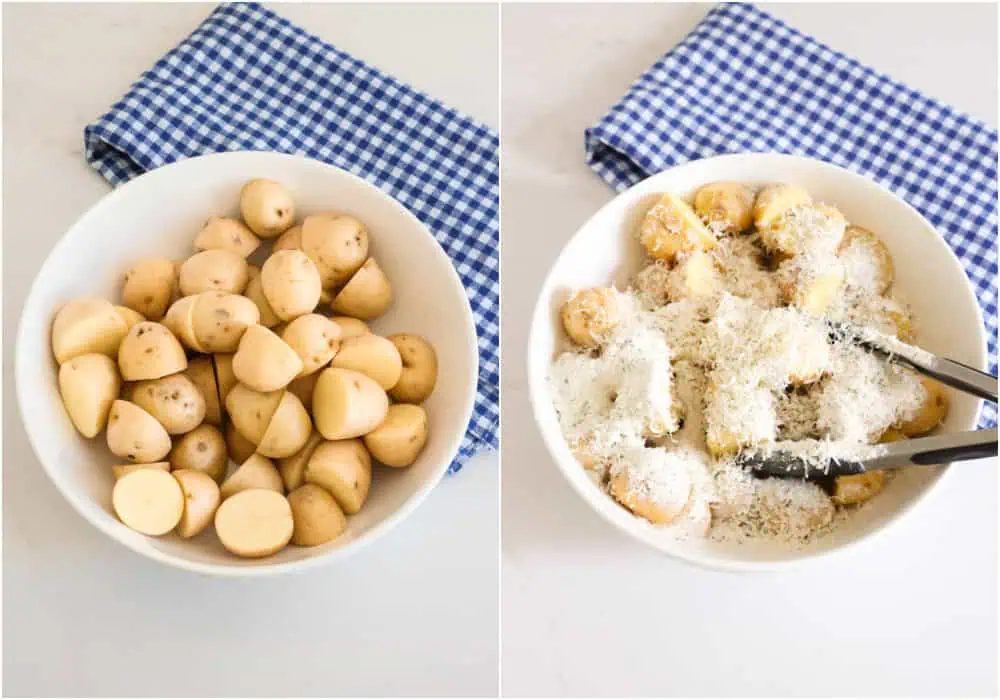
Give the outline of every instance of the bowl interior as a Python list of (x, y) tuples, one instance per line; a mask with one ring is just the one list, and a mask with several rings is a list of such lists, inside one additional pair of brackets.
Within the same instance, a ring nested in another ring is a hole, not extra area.
[[(634, 233), (639, 220), (663, 190), (687, 195), (709, 181), (726, 180), (749, 182), (787, 181), (802, 185), (817, 198), (839, 207), (851, 222), (876, 232), (890, 248), (896, 268), (896, 289), (913, 308), (919, 345), (932, 351), (977, 367), (985, 367), (985, 337), (979, 307), (958, 260), (930, 224), (905, 202), (860, 175), (811, 159), (773, 154), (741, 154), (695, 161), (653, 176), (614, 199), (587, 222), (564, 248), (543, 285), (530, 330), (528, 369), (533, 406), (542, 434), (560, 469), (574, 487), (602, 516), (632, 535), (662, 551), (705, 565), (729, 568), (757, 568), (808, 558), (858, 541), (894, 520), (929, 491), (945, 471), (941, 468), (901, 470), (887, 488), (830, 535), (798, 549), (776, 542), (724, 543), (694, 538), (683, 541), (629, 514), (598, 489), (574, 459), (562, 437), (546, 383), (549, 365), (563, 344), (558, 309), (571, 290), (614, 282), (623, 289), (644, 258)], [(980, 404), (977, 398), (951, 391), (952, 408), (941, 430), (956, 431), (974, 428)]]
[[(230, 153), (192, 159), (156, 170), (112, 192), (78, 221), (53, 250), (36, 279), (23, 312), (16, 361), (17, 388), (27, 431), (39, 458), (57, 486), (88, 520), (139, 552), (180, 566), (218, 573), (270, 572), (298, 567), (301, 562), (340, 557), (372, 538), (408, 513), (442, 476), (457, 450), (471, 414), (478, 365), (475, 329), (464, 290), (448, 258), (424, 226), (398, 203), (368, 183), (335, 168), (303, 158), (271, 153)], [(347, 532), (333, 542), (314, 548), (289, 547), (272, 558), (242, 561), (224, 551), (211, 529), (186, 542), (174, 535), (150, 539), (124, 527), (109, 507), (113, 481), (110, 466), (119, 461), (109, 452), (102, 437), (88, 442), (76, 433), (59, 399), (56, 365), (49, 350), (49, 329), (53, 312), (64, 302), (79, 295), (118, 299), (122, 275), (134, 259), (158, 254), (181, 260), (191, 254), (193, 237), (210, 215), (238, 215), (238, 194), (243, 183), (254, 176), (279, 180), (291, 189), (298, 207), (298, 218), (316, 212), (339, 211), (358, 216), (372, 232), (372, 251), (394, 286), (394, 302), (387, 314), (370, 324), (377, 333), (414, 332), (426, 337), (436, 348), (442, 369), (435, 391), (425, 404), (432, 430), (418, 462), (406, 469), (376, 468), (368, 502), (359, 514), (349, 518)]]

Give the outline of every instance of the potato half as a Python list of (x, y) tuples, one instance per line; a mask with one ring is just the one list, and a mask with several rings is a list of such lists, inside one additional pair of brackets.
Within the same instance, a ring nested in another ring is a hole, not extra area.
[(381, 464), (392, 467), (405, 467), (413, 464), (426, 443), (428, 432), (427, 414), (422, 407), (409, 404), (394, 404), (389, 407), (385, 420), (374, 430), (364, 436), (363, 441), (370, 454)]
[(258, 310), (259, 322), (261, 325), (272, 328), (280, 323), (281, 319), (275, 314), (263, 292), (261, 277), (259, 271), (255, 274), (252, 272), (244, 295), (255, 304)]
[(387, 337), (398, 349), (403, 367), (399, 379), (389, 392), (394, 400), (403, 403), (419, 404), (426, 400), (434, 390), (438, 373), (438, 365), (436, 353), (430, 343), (417, 334), (396, 334)]
[(327, 368), (320, 373), (313, 395), (313, 412), (317, 430), (328, 440), (339, 440), (361, 436), (377, 427), (385, 417), (388, 407), (388, 398), (380, 386), (372, 379), (361, 373), (341, 368)]
[(716, 237), (705, 225), (690, 206), (678, 196), (668, 192), (663, 194), (659, 200), (650, 208), (640, 224), (639, 237), (641, 243), (651, 258), (672, 262), (680, 252), (695, 250), (709, 250), (716, 246)]
[(272, 180), (257, 178), (246, 183), (241, 190), (240, 199), (240, 209), (243, 220), (252, 231), (262, 238), (272, 238), (278, 236), (293, 225), (295, 217), (295, 203), (289, 190), (282, 184)]
[(125, 306), (117, 305), (116, 304), (115, 309), (126, 325), (127, 330), (136, 324), (147, 320), (143, 315), (136, 311)]
[(206, 403), (201, 393), (195, 385), (183, 372), (158, 379), (140, 382), (132, 389), (132, 401), (155, 418), (166, 429), (169, 434), (176, 435), (188, 433), (202, 423), (206, 410)]
[(70, 301), (61, 307), (56, 314), (52, 324), (51, 337), (52, 350), (57, 362), (61, 364), (77, 356), (95, 353), (116, 357), (121, 343), (130, 329), (111, 303), (102, 299), (84, 298)]
[(340, 346), (340, 327), (328, 318), (319, 314), (312, 313), (301, 316), (288, 323), (281, 333), (281, 339), (296, 352), (302, 363), (302, 367), (298, 374), (299, 377), (314, 373), (330, 362), (337, 353)]
[(159, 469), (138, 469), (122, 476), (115, 483), (112, 495), (112, 504), (117, 517), (128, 527), (143, 534), (154, 536), (164, 535), (174, 529), (181, 520), (184, 509), (184, 494), (179, 483), (169, 472)]
[(108, 420), (106, 437), (108, 446), (112, 453), (133, 463), (150, 463), (162, 461), (171, 450), (171, 441), (168, 433), (153, 416), (135, 404), (117, 399), (112, 405)]
[(306, 444), (312, 429), (312, 424), (308, 413), (295, 395), (286, 391), (282, 396), (279, 404), (273, 415), (257, 448), (257, 452), (267, 457), (276, 458), (288, 457), (296, 453)]
[(206, 353), (233, 352), (237, 349), (243, 335), (249, 327), (255, 326), (259, 320), (259, 312), (257, 306), (249, 299), (243, 296), (221, 292), (206, 292), (198, 295), (192, 316), (193, 329), (199, 345)]
[(330, 289), (346, 283), (368, 258), (369, 240), (367, 229), (358, 219), (348, 215), (336, 215), (322, 214), (307, 217), (303, 220), (301, 238), (301, 248), (315, 263), (319, 271), (323, 288)]
[(345, 513), (352, 514), (359, 512), (367, 498), (370, 487), (372, 475), (371, 458), (361, 441), (356, 439), (322, 442), (316, 449), (307, 463), (304, 481), (321, 486), (332, 494)]
[(279, 460), (278, 466), (286, 491), (292, 492), (304, 483), (304, 474), (306, 466), (317, 446), (322, 442), (323, 438), (317, 431), (313, 430), (304, 446), (296, 453), (288, 457)]
[(272, 254), (262, 266), (261, 275), (261, 283), (264, 296), (278, 318), (287, 321), (313, 311), (319, 303), (321, 288), (321, 282), (318, 270), (312, 260), (303, 252), (296, 250), (283, 250)]
[(301, 546), (314, 546), (323, 544), (334, 539), (344, 532), (347, 524), (345, 515), (331, 494), (323, 488), (314, 484), (304, 484), (288, 495), (288, 501), (292, 511), (294, 524), (292, 543)]
[(222, 426), (222, 408), (212, 358), (208, 357), (193, 357), (189, 362), (185, 374), (198, 390), (203, 399), (205, 407), (204, 422), (217, 426)]
[(228, 250), (237, 254), (246, 259), (257, 250), (261, 242), (254, 233), (239, 220), (226, 217), (210, 217), (196, 237), (193, 245), (195, 250), (202, 251), (216, 249)]
[(249, 280), (248, 264), (244, 257), (231, 250), (214, 249), (203, 251), (192, 256), (181, 265), (179, 279), (180, 292), (184, 297), (211, 291), (219, 291), (234, 294), (242, 294)]
[(285, 547), (291, 539), (294, 529), (292, 510), (288, 502), (281, 493), (265, 489), (249, 489), (236, 494), (222, 503), (216, 512), (214, 522), (217, 535), (226, 550), (241, 557), (260, 557), (272, 555)]
[(284, 493), (282, 480), (278, 471), (272, 461), (261, 455), (255, 453), (243, 463), (222, 483), (220, 492), (223, 501), (241, 491), (252, 489), (266, 489)]
[(347, 316), (332, 316), (331, 320), (339, 326), (341, 331), (341, 340), (360, 335), (363, 335), (371, 332), (367, 324), (359, 319), (354, 318)]
[(267, 392), (284, 388), (300, 373), (303, 367), (302, 361), (294, 349), (271, 330), (259, 325), (247, 329), (233, 358), (232, 368), (237, 379), (242, 383), (258, 391)]
[(177, 339), (166, 326), (153, 322), (142, 322), (132, 327), (122, 341), (118, 353), (118, 362), (122, 377), (125, 381), (134, 381), (156, 379), (184, 371), (187, 366), (187, 359), (183, 348)]
[(696, 191), (694, 202), (695, 212), (711, 227), (726, 234), (741, 233), (749, 229), (753, 222), (752, 212), (754, 200), (753, 192), (743, 183), (728, 181), (707, 183)]
[(390, 390), (399, 381), (403, 366), (399, 350), (393, 342), (386, 338), (372, 334), (366, 334), (353, 337), (343, 341), (332, 362), (332, 366), (348, 369), (363, 373), (373, 379), (385, 390)]
[(121, 384), (117, 364), (105, 354), (92, 353), (75, 357), (62, 365), (59, 370), (58, 381), (61, 398), (73, 424), (84, 437), (93, 438), (105, 428), (112, 405), (118, 397)]
[(221, 496), (219, 487), (215, 480), (205, 473), (200, 471), (185, 469), (172, 471), (173, 477), (181, 487), (184, 497), (184, 506), (182, 515), (176, 527), (177, 534), (183, 538), (190, 538), (200, 533), (212, 523), (215, 513), (221, 502)]
[(147, 319), (153, 321), (161, 320), (170, 304), (172, 297), (176, 290), (177, 278), (177, 268), (174, 262), (168, 258), (154, 257), (138, 261), (126, 272), (122, 289), (122, 299), (125, 306), (140, 313)]
[(256, 445), (260, 443), (272, 418), (280, 403), (284, 390), (269, 392), (258, 392), (240, 382), (229, 393), (225, 401), (227, 411), (232, 421), (243, 436)]
[(349, 316), (367, 321), (382, 315), (391, 305), (393, 294), (390, 282), (374, 258), (369, 258), (354, 274), (343, 288), (337, 293), (331, 304), (332, 310), (338, 314)]
[(192, 470), (204, 473), (220, 484), (225, 477), (228, 464), (226, 441), (218, 428), (208, 424), (203, 424), (176, 440), (168, 458), (172, 470)]
[(226, 445), (229, 458), (236, 464), (242, 464), (256, 452), (256, 445), (241, 434), (236, 427), (234, 422), (231, 421), (226, 424)]
[(172, 303), (162, 321), (164, 326), (169, 329), (184, 346), (198, 353), (206, 353), (205, 349), (198, 341), (194, 325), (194, 313), (198, 295), (183, 297)]

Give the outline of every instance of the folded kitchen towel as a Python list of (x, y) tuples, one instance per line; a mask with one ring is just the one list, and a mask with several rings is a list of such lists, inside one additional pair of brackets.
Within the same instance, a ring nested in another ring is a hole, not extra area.
[(480, 372), (474, 414), (452, 472), (478, 450), (498, 447), (499, 399), (499, 136), (491, 129), (328, 44), (258, 4), (222, 4), (190, 36), (146, 71), (111, 109), (84, 130), (86, 160), (114, 186), (145, 172), (194, 155), (241, 150), (268, 150), (311, 157), (352, 172), (396, 198), (428, 226), (451, 259), (465, 287), (474, 315), (479, 340)]
[[(634, 82), (622, 99), (585, 134), (586, 162), (617, 191), (624, 189), (657, 172), (686, 161), (735, 152), (778, 152), (815, 157), (866, 175), (906, 200), (928, 219), (956, 253), (976, 291), (987, 326), (990, 372), (997, 373), (997, 130), (829, 48), (748, 3), (715, 6), (682, 42), (668, 52)], [(985, 403), (980, 425), (987, 427), (997, 425), (997, 406)]]

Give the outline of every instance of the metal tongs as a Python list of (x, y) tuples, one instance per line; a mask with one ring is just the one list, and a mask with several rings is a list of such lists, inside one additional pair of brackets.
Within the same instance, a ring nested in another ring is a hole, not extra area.
[[(737, 458), (739, 462), (750, 469), (756, 476), (798, 478), (825, 482), (837, 476), (862, 473), (871, 470), (929, 465), (998, 456), (998, 430), (994, 428), (944, 434), (905, 440), (880, 445), (879, 454), (871, 458), (857, 461), (835, 459), (821, 467), (787, 451), (777, 450), (767, 454), (747, 453)], [(957, 361), (932, 355), (928, 361), (921, 361), (893, 352), (873, 339), (863, 336), (846, 324), (828, 322), (831, 336), (838, 339), (847, 339), (890, 362), (903, 365), (961, 391), (997, 403), (997, 377), (981, 371)]]

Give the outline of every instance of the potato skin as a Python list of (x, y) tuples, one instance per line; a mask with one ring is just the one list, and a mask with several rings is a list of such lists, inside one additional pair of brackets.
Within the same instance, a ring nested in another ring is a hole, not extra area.
[(937, 381), (928, 377), (920, 377), (926, 393), (923, 405), (912, 418), (902, 422), (896, 427), (907, 437), (915, 437), (929, 432), (939, 425), (947, 416), (950, 406), (950, 401), (944, 385)]
[(108, 446), (112, 453), (133, 463), (150, 463), (163, 461), (171, 449), (171, 443), (169, 435), (153, 416), (135, 404), (120, 399), (113, 402), (109, 416), (106, 437)]
[(274, 312), (263, 292), (262, 285), (261, 276), (258, 270), (255, 275), (252, 271), (245, 293), (245, 296), (249, 299), (257, 306), (258, 312), (259, 323), (265, 327), (272, 328), (279, 324), (281, 320)]
[(228, 551), (239, 556), (251, 558), (269, 556), (283, 549), (292, 538), (294, 526), (291, 508), (283, 495), (266, 489), (249, 489), (224, 500), (215, 513), (215, 529), (220, 541)]
[(51, 342), (53, 354), (60, 365), (79, 355), (95, 353), (116, 357), (121, 343), (129, 328), (110, 302), (102, 299), (90, 298), (79, 298), (65, 304), (56, 312), (51, 329)]
[(206, 412), (206, 403), (201, 393), (195, 385), (185, 374), (180, 373), (158, 379), (141, 382), (133, 388), (133, 402), (151, 415), (172, 435), (188, 433), (202, 423)]
[(206, 292), (198, 295), (191, 318), (194, 332), (199, 346), (207, 353), (227, 353), (236, 351), (242, 337), (248, 328), (257, 325), (260, 318), (258, 307), (249, 299), (239, 295), (220, 292)]
[(427, 415), (422, 407), (408, 404), (394, 404), (389, 407), (385, 420), (374, 430), (363, 437), (364, 444), (372, 456), (383, 465), (393, 467), (405, 467), (413, 464), (426, 443), (428, 432)]
[(150, 321), (158, 321), (162, 319), (176, 290), (177, 270), (175, 263), (168, 258), (154, 257), (139, 260), (126, 272), (122, 289), (122, 298), (125, 306), (141, 314)]
[(118, 397), (121, 384), (117, 364), (108, 356), (97, 353), (92, 353), (75, 357), (61, 366), (59, 370), (58, 381), (60, 393), (64, 405), (74, 426), (84, 437), (93, 438), (103, 430), (107, 424), (112, 405)]
[(227, 217), (210, 217), (195, 239), (193, 246), (197, 251), (216, 249), (229, 250), (238, 254), (245, 259), (254, 253), (261, 243), (255, 234), (239, 220)]
[(295, 218), (295, 204), (291, 194), (285, 186), (273, 180), (258, 178), (249, 181), (243, 186), (240, 196), (240, 212), (245, 223), (252, 231), (262, 238), (273, 238), (284, 232), (293, 225)]
[(256, 445), (241, 434), (236, 427), (234, 422), (228, 421), (226, 427), (226, 445), (229, 458), (236, 464), (241, 464), (248, 460), (256, 451)]
[(184, 507), (182, 515), (176, 527), (176, 531), (179, 536), (186, 539), (197, 535), (211, 524), (221, 500), (219, 485), (207, 474), (197, 470), (179, 469), (171, 473), (180, 486), (184, 495)]
[(309, 415), (295, 395), (286, 391), (282, 396), (279, 405), (271, 419), (257, 448), (259, 454), (272, 458), (282, 458), (291, 456), (300, 450), (307, 442), (312, 429), (312, 425)]
[(330, 362), (338, 352), (340, 345), (340, 327), (323, 315), (312, 313), (298, 317), (286, 325), (280, 336), (283, 341), (296, 352), (302, 363), (302, 367), (297, 376), (301, 377), (316, 372)]
[(314, 372), (314, 373), (296, 378), (287, 386), (287, 390), (297, 396), (307, 411), (312, 411), (312, 401), (316, 383), (321, 372)]
[(578, 291), (567, 300), (561, 309), (561, 318), (564, 329), (573, 342), (583, 347), (597, 347), (607, 340), (619, 322), (618, 296), (613, 288), (591, 288)]
[(272, 254), (280, 250), (302, 250), (302, 225), (294, 225), (278, 237), (275, 241), (272, 247)]
[(313, 261), (302, 251), (294, 250), (283, 250), (271, 255), (264, 264), (261, 271), (261, 282), (263, 294), (277, 317), (282, 320), (288, 321), (304, 314), (311, 313), (319, 303), (321, 288), (320, 275)]
[(403, 366), (399, 351), (393, 342), (386, 338), (372, 334), (365, 334), (344, 340), (330, 365), (360, 372), (375, 380), (385, 390), (389, 390), (399, 381)]
[(212, 357), (199, 356), (190, 359), (185, 374), (194, 385), (202, 396), (205, 406), (204, 421), (215, 426), (222, 426), (222, 408)]
[(184, 371), (187, 367), (187, 359), (181, 344), (165, 326), (154, 322), (143, 322), (133, 326), (122, 341), (118, 353), (118, 362), (122, 378), (127, 381), (135, 381), (156, 379)]
[(349, 316), (366, 321), (376, 318), (384, 313), (391, 305), (393, 294), (391, 284), (373, 256), (367, 260), (354, 274), (347, 283), (336, 295), (331, 303), (331, 309), (338, 314)]
[(172, 470), (190, 470), (204, 473), (220, 484), (225, 477), (228, 464), (227, 446), (226, 441), (218, 428), (209, 424), (203, 424), (176, 440), (168, 458)]
[(345, 513), (352, 514), (359, 512), (367, 498), (372, 478), (371, 458), (361, 441), (357, 439), (347, 440), (325, 441), (318, 445), (307, 464), (304, 477), (306, 482), (318, 485), (330, 492)]
[(730, 234), (746, 232), (752, 225), (754, 196), (747, 186), (739, 182), (721, 181), (705, 184), (695, 193), (694, 208), (697, 214), (711, 226), (722, 232)]
[(667, 192), (650, 208), (641, 222), (639, 229), (639, 239), (650, 257), (670, 263), (682, 252), (700, 249), (709, 250), (715, 247), (716, 241), (714, 234), (709, 230), (686, 202), (674, 194)]
[(283, 390), (271, 392), (258, 392), (241, 383), (235, 386), (228, 394), (225, 401), (227, 411), (232, 421), (242, 436), (255, 445), (259, 444), (266, 432), (268, 426), (281, 401)]
[(183, 263), (180, 268), (179, 282), (180, 292), (184, 297), (211, 291), (220, 291), (239, 295), (244, 291), (249, 280), (249, 271), (247, 262), (241, 255), (230, 250), (212, 249), (195, 254)]
[(162, 321), (163, 325), (186, 347), (198, 353), (206, 353), (205, 349), (198, 341), (194, 326), (194, 310), (199, 297), (195, 295), (180, 298), (172, 303)]
[(313, 430), (304, 446), (296, 453), (288, 457), (279, 460), (278, 468), (287, 492), (291, 492), (300, 487), (304, 482), (304, 474), (306, 466), (316, 448), (324, 439), (317, 431)]
[(147, 320), (143, 315), (136, 311), (125, 306), (117, 305), (116, 304), (115, 309), (126, 325), (126, 330), (131, 329), (132, 326), (136, 324)]
[(294, 528), (291, 543), (301, 546), (314, 546), (323, 544), (336, 538), (346, 529), (346, 518), (343, 512), (331, 494), (321, 487), (313, 484), (304, 484), (288, 495), (288, 500), (293, 516)]
[(332, 316), (331, 320), (337, 324), (340, 328), (342, 341), (348, 338), (371, 333), (368, 325), (362, 320), (346, 316)]
[(390, 396), (397, 402), (403, 403), (420, 404), (429, 397), (435, 386), (438, 373), (437, 357), (433, 347), (425, 339), (417, 334), (393, 334), (387, 338), (396, 346), (402, 360), (402, 371), (399, 379), (389, 392)]
[(306, 217), (302, 225), (301, 248), (315, 263), (320, 273), (323, 289), (330, 289), (346, 283), (363, 264), (368, 257), (369, 247), (369, 236), (364, 224), (354, 217), (347, 215), (322, 214)]

